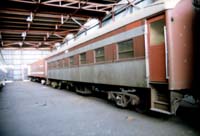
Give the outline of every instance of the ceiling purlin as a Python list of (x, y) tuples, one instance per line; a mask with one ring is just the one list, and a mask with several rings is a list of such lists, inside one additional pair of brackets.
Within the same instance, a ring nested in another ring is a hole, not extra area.
[(29, 0), (10, 0), (8, 1), (13, 1), (22, 3), (33, 4), (38, 4), (51, 6), (58, 7), (62, 7), (74, 9), (81, 9), (91, 11), (99, 12), (103, 12), (105, 13), (109, 11), (110, 10), (105, 10), (106, 7), (106, 9), (111, 8), (117, 4), (102, 4), (95, 2), (96, 3), (92, 2), (77, 0), (49, 0), (43, 1), (37, 0), (39, 1)]
[[(14, 19), (14, 17), (17, 19), (22, 19), (22, 18), (19, 17), (23, 17), (23, 19), (23, 20), (26, 19), (27, 16), (29, 16), (31, 11), (29, 10), (25, 10), (13, 8), (1, 8), (0, 11), (0, 16), (3, 17), (12, 16)], [(65, 18), (67, 16), (69, 15), (67, 13), (63, 12), (64, 13), (54, 12), (50, 12), (52, 11), (46, 12), (43, 11), (42, 13), (38, 12), (37, 15), (37, 17), (47, 18), (56, 19), (60, 19), (62, 14), (63, 14)], [(88, 19), (87, 18), (91, 17), (89, 16), (84, 15), (86, 16), (84, 16), (75, 14), (71, 15), (73, 14), (69, 14), (71, 16), (72, 16), (77, 19), (80, 20), (84, 21)], [(16, 17), (14, 16), (18, 16)]]
[(62, 42), (64, 38), (68, 33), (73, 32), (71, 33), (78, 32), (81, 28), (85, 28), (83, 24), (91, 17), (92, 18), (94, 17), (99, 19), (103, 17), (116, 5), (115, 0), (104, 0), (108, 2), (106, 4), (102, 4), (102, 1), (96, 1), (92, 2), (77, 0), (5, 0), (7, 1), (0, 6), (0, 23), (3, 23), (3, 25), (0, 29), (1, 47), (23, 46), (31, 46), (36, 47), (47, 46), (52, 47), (57, 42)]
[[(59, 29), (57, 28), (62, 26), (58, 23), (52, 26), (56, 28), (51, 31), (53, 32), (49, 31), (45, 31), (45, 33), (43, 30), (43, 33), (47, 34), (47, 33), (55, 35), (59, 38), (62, 38), (63, 39), (65, 35), (71, 31), (72, 32), (80, 30), (78, 29), (74, 29), (70, 28), (69, 30), (63, 31), (59, 32), (61, 31), (56, 32), (56, 30)], [(36, 33), (35, 34), (41, 33), (41, 30), (40, 31), (36, 31), (30, 30), (30, 23), (28, 26), (28, 31), (26, 30), (27, 31), (20, 30), (22, 31), (16, 31), (14, 32), (18, 34), (21, 35), (21, 33), (26, 32), (28, 35), (28, 33), (32, 33), (32, 31)], [(39, 22), (39, 25), (38, 23), (34, 23), (34, 21), (32, 20), (33, 23), (32, 28), (37, 28), (41, 27), (42, 28), (40, 29), (45, 29), (40, 26), (46, 27), (50, 25), (48, 24), (46, 24)], [(11, 27), (7, 25), (8, 24), (12, 23), (11, 24), (15, 23), (16, 22), (5, 21), (7, 22), (3, 21), (1, 22), (5, 24), (4, 26), (8, 26), (5, 28), (9, 28)], [(60, 19), (57, 15), (49, 15), (57, 18), (53, 19), (54, 20), (56, 19), (55, 23), (56, 22), (60, 22), (61, 21), (57, 19)], [(24, 18), (21, 22), (21, 20), (17, 20), (19, 21), (18, 24), (27, 24), (27, 22), (24, 22)], [(75, 27), (75, 25), (72, 25), (72, 21), (71, 20), (71, 25), (67, 24), (66, 26), (69, 27)], [(16, 12), (12, 11), (11, 13), (15, 14), (14, 15), (18, 14), (21, 15), (21, 13), (20, 12)], [(23, 28), (19, 26), (10, 26), (13, 27), (17, 29), (21, 28)], [(7, 31), (5, 29), (0, 31), (8, 32), (13, 32), (8, 29)], [(80, 19), (83, 23), (83, 18), (74, 17)], [(39, 15), (38, 16), (42, 18), (43, 17), (41, 14)], [(63, 25), (65, 21), (66, 23), (66, 18), (64, 21), (63, 19)], [(23, 41), (24, 43), (25, 41), (25, 37)], [(14, 17), (11, 15), (10, 18)], [(44, 37), (46, 37), (46, 36), (41, 37), (45, 39)], [(7, 11), (3, 13), (8, 13)], [(49, 38), (47, 36), (46, 40)], [(28, 15), (27, 11), (26, 14), (27, 15)], [(36, 16), (36, 15), (34, 16), (35, 18)], [(74, 21), (73, 24), (75, 24)], [(25, 28), (23, 26), (24, 30)], [(17, 37), (20, 38), (22, 37)], [(39, 43), (41, 42), (40, 40)], [(16, 44), (15, 42), (14, 45)], [(13, 44), (8, 44), (11, 45)], [(42, 44), (37, 44), (40, 45)], [(33, 19), (33, 17), (31, 18)], [(86, 20), (85, 18), (84, 20)], [(34, 45), (36, 45), (35, 43)], [(55, 26), (56, 25), (58, 26)], [(77, 28), (77, 25), (76, 26)]]
[[(65, 26), (62, 24), (66, 23), (69, 18), (69, 16), (64, 17), (63, 15), (55, 15), (42, 14), (36, 15), (36, 11), (35, 9), (35, 14), (31, 13), (33, 15), (31, 15), (32, 20), (27, 24), (27, 22), (21, 21), (19, 21), (19, 24), (26, 24), (28, 25), (28, 28), (24, 31), (20, 32), (22, 33), (25, 33), (25, 36), (23, 38), (22, 44), (23, 43), (26, 41), (26, 38), (31, 28), (33, 29), (37, 28), (38, 30), (39, 28), (43, 29), (48, 26), (50, 25), (46, 24), (42, 24), (40, 23), (42, 22), (38, 22), (41, 24), (39, 24), (34, 23), (34, 20), (36, 16), (38, 16), (42, 18), (45, 15), (47, 15), (44, 17), (54, 17), (50, 19), (56, 18), (54, 20), (56, 19), (57, 24), (53, 25), (53, 28), (55, 25), (55, 29), (51, 30), (46, 32), (45, 36), (42, 37), (44, 40), (43, 42), (47, 40), (48, 40), (49, 36), (54, 35), (58, 38), (57, 39), (61, 38), (63, 39), (64, 37), (62, 32), (62, 34), (55, 32), (58, 31), (61, 26), (63, 26), (64, 29), (66, 26)], [(17, 12), (15, 11), (10, 11), (12, 12), (6, 11), (1, 12), (6, 14), (11, 13), (13, 15), (25, 15), (23, 14), (18, 11)], [(72, 27), (70, 28), (72, 32), (75, 31), (76, 31), (77, 33), (78, 29), (72, 29), (73, 27), (77, 27), (77, 25), (75, 26), (76, 25), (71, 25), (67, 24), (67, 26), (68, 27)], [(74, 17), (80, 20), (81, 22), (86, 21), (86, 19), (78, 17)], [(38, 42), (37, 47), (41, 45), (41, 37), (40, 40), (38, 40)], [(30, 13), (22, 11), (24, 13), (27, 15), (31, 14)], [(71, 31), (65, 31), (65, 35)], [(17, 27), (13, 27), (16, 28), (20, 28), (24, 29), (23, 28), (19, 26)], [(7, 24), (9, 23), (11, 22), (7, 22)], [(63, 21), (61, 20), (62, 18), (63, 20)], [(74, 21), (73, 24), (75, 24)], [(60, 19), (59, 21), (57, 20)], [(61, 41), (63, 40), (58, 40)], [(13, 44), (8, 44), (11, 45)], [(13, 23), (12, 21), (11, 23)], [(32, 24), (32, 28), (31, 26)], [(8, 25), (7, 27), (9, 27)], [(28, 39), (30, 39), (29, 37)], [(19, 45), (21, 45), (20, 43)], [(34, 45), (36, 45), (35, 43)]]
[(91, 17), (96, 18), (100, 18), (105, 16), (105, 13), (96, 11), (91, 11), (80, 8), (72, 8), (61, 6), (57, 6), (54, 4), (45, 4), (31, 1), (19, 0), (6, 0), (6, 1), (0, 4), (0, 9), (10, 8), (13, 9), (21, 9), (31, 11), (33, 11), (37, 8), (35, 7), (39, 7), (39, 11), (37, 12), (49, 12), (50, 10), (50, 14), (52, 13), (61, 14), (65, 13), (70, 14), (74, 16), (82, 17), (86, 18)]
[(3, 46), (4, 47), (9, 47), (14, 45), (18, 45), (19, 47), (19, 42), (15, 42), (11, 41), (9, 42), (5, 42)]
[(52, 6), (59, 7), (64, 7), (74, 9), (80, 9), (85, 10), (98, 12), (102, 12), (105, 13), (110, 11), (108, 9), (112, 8), (115, 4), (102, 4), (85, 1), (75, 0), (47, 0), (49, 1), (41, 2), (41, 4)]

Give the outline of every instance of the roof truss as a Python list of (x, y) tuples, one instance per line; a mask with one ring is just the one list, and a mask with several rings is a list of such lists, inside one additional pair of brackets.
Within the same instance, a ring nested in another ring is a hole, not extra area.
[(112, 12), (114, 7), (120, 5), (133, 4), (134, 0), (129, 0), (125, 3), (118, 4), (119, 0), (4, 0), (0, 5), (0, 41), (0, 48), (17, 47), (25, 47), (48, 48), (52, 48), (56, 42), (63, 42), (66, 35), (70, 33), (76, 34), (81, 28), (84, 28), (84, 23), (86, 23), (89, 18), (96, 18), (100, 20), (105, 17), (105, 15)]

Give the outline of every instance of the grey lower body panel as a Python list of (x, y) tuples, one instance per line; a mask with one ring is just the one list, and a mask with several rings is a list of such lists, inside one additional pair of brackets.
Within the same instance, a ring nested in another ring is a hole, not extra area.
[(139, 87), (147, 87), (146, 81), (145, 64), (145, 60), (143, 59), (139, 59), (137, 60), (125, 61), (113, 63), (100, 64), (84, 66), (77, 67), (73, 67), (64, 69), (48, 70), (48, 78), (52, 79), (65, 80), (82, 82), (93, 83), (105, 84), (112, 85), (128, 86)]

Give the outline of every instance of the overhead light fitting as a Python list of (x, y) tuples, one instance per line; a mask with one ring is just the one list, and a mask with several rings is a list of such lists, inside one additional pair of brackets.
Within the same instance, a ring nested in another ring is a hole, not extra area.
[(59, 47), (61, 44), (58, 42), (54, 44), (54, 46)]
[(48, 32), (47, 31), (47, 36), (45, 37), (49, 38), (49, 36), (50, 36)]
[(21, 42), (18, 43), (21, 48), (23, 44), (22, 42)]
[(40, 42), (39, 41), (38, 46), (41, 46), (43, 44)]
[(65, 49), (65, 53), (68, 53), (70, 51), (66, 50)]
[(64, 18), (62, 14), (61, 17), (61, 24), (64, 24)]
[(26, 34), (26, 32), (22, 32), (21, 36), (24, 37), (26, 37), (27, 32)]
[(111, 13), (108, 11), (105, 12), (107, 16), (109, 14)]
[(33, 20), (33, 16), (31, 11), (30, 16), (27, 17), (26, 21), (28, 22), (32, 22)]

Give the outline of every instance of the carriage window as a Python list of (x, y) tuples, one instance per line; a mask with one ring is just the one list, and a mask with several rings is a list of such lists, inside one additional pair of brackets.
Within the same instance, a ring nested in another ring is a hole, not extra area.
[(55, 69), (54, 64), (54, 62), (51, 62), (51, 68), (54, 69)]
[(63, 59), (60, 59), (60, 68), (64, 68), (64, 66)]
[(59, 61), (57, 59), (55, 63), (56, 65), (56, 69), (60, 68), (59, 67)]
[(57, 69), (57, 65), (56, 61), (52, 62), (54, 63), (54, 69)]
[(96, 61), (97, 62), (105, 61), (104, 60), (104, 47), (100, 48), (95, 50), (95, 54), (96, 56), (95, 55)]
[(159, 20), (155, 22), (152, 22), (150, 25), (150, 44), (151, 46), (160, 45), (164, 43), (164, 24), (165, 26), (164, 20)]
[(129, 40), (118, 43), (118, 53), (119, 59), (125, 58), (129, 58), (133, 57), (134, 53), (133, 48), (133, 40), (131, 40), (133, 39)]
[(71, 56), (70, 59), (70, 65), (74, 65), (74, 56)]
[(80, 64), (86, 64), (86, 53), (82, 53), (81, 55), (80, 53)]
[(47, 65), (48, 69), (51, 70), (51, 63), (48, 62)]
[(62, 64), (62, 60), (58, 60), (58, 68), (62, 68), (64, 66)]
[(52, 64), (54, 63), (50, 62), (49, 65), (50, 69), (52, 70), (53, 69), (53, 65)]
[(49, 63), (51, 64), (51, 68), (53, 71), (54, 67), (54, 63), (53, 62)]
[(62, 59), (61, 63), (62, 61), (62, 67), (65, 68), (65, 59)]
[(63, 61), (64, 65), (65, 68), (68, 67), (68, 63), (67, 58), (65, 58), (63, 59), (64, 63)]
[(52, 69), (56, 69), (56, 65), (54, 61), (52, 63)]

